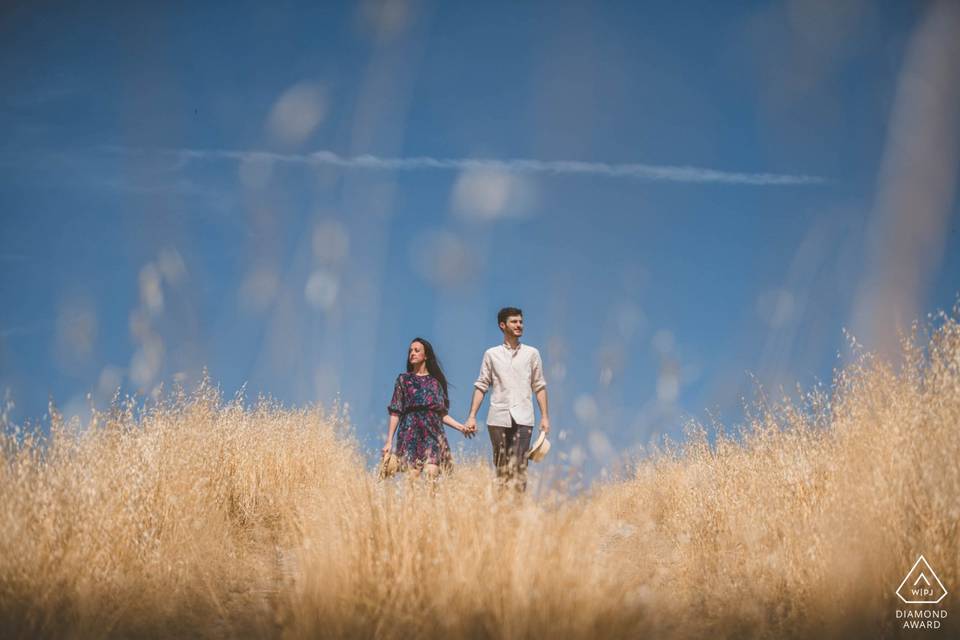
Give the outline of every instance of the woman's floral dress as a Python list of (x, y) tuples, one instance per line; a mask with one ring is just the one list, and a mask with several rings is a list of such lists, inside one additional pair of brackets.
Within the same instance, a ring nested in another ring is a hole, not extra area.
[(449, 445), (445, 435), (442, 420), (448, 411), (449, 402), (438, 380), (429, 375), (420, 376), (412, 373), (402, 373), (398, 376), (388, 411), (401, 417), (396, 432), (397, 453), (405, 466), (421, 469), (426, 464), (438, 465), (442, 468), (448, 468), (453, 464)]

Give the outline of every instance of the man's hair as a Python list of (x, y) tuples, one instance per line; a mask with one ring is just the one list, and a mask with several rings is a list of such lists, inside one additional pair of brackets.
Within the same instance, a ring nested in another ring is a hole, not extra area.
[(505, 307), (500, 310), (497, 315), (498, 327), (500, 323), (505, 323), (509, 317), (514, 316), (522, 316), (522, 310), (518, 308), (512, 307)]

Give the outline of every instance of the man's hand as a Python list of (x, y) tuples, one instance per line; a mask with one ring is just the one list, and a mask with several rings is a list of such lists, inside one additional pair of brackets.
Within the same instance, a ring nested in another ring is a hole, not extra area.
[(541, 416), (540, 426), (540, 430), (545, 434), (549, 434), (550, 430), (550, 422), (548, 416)]
[(454, 427), (459, 431), (468, 439), (472, 438), (475, 433), (475, 429), (471, 430), (467, 425), (454, 421)]
[(464, 424), (466, 431), (465, 433), (475, 434), (477, 430), (476, 422), (476, 418), (473, 416), (469, 416), (466, 420)]

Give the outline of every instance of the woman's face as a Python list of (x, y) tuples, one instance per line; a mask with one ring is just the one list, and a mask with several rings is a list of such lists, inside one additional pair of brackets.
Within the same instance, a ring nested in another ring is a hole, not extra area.
[(410, 364), (415, 366), (421, 364), (425, 359), (425, 352), (423, 344), (418, 341), (413, 341), (410, 346), (408, 356), (408, 360)]

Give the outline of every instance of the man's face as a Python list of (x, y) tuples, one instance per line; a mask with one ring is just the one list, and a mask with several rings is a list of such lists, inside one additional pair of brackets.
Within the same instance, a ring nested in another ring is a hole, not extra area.
[(523, 333), (523, 317), (518, 315), (514, 316), (509, 316), (506, 321), (500, 323), (500, 327), (506, 336), (521, 337)]

